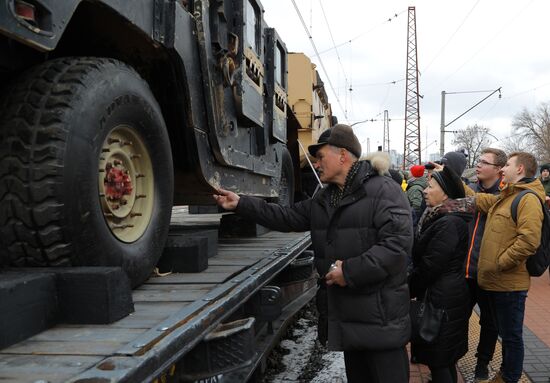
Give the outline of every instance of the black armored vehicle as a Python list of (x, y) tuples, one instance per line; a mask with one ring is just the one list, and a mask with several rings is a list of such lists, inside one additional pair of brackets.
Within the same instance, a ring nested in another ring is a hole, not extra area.
[(257, 0), (3, 0), (0, 5), (0, 265), (23, 266), (105, 265), (123, 267), (135, 287), (148, 277), (161, 254), (168, 231), (172, 205), (211, 203), (212, 190), (218, 187), (288, 203), (294, 194), (294, 169), (298, 170), (297, 129), (287, 128), (287, 50), (275, 31), (264, 23), (262, 5)]

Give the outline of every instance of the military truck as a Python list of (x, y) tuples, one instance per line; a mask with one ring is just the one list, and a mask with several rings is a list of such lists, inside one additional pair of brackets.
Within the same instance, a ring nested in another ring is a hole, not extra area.
[[(296, 187), (300, 186), (298, 138), (332, 115), (317, 72), (307, 63), (316, 83), (305, 86), (311, 95), (304, 112), (294, 103), (295, 114), (288, 108), (288, 51), (275, 30), (264, 23), (262, 6), (258, 0), (188, 0), (5, 0), (0, 8), (0, 265), (27, 266), (102, 265), (123, 267), (135, 287), (147, 279), (161, 254), (167, 235), (172, 205), (210, 204), (212, 192), (220, 186), (234, 191), (290, 204)], [(319, 111), (311, 100), (312, 91), (325, 102)], [(304, 125), (301, 116), (309, 116), (311, 123)]]

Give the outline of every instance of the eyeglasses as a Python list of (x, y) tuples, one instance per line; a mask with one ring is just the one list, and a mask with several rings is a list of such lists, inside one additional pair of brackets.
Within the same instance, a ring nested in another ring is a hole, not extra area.
[(477, 165), (485, 166), (487, 165), (491, 165), (496, 167), (500, 167), (499, 165), (485, 161), (486, 160), (479, 160), (478, 162), (477, 160)]

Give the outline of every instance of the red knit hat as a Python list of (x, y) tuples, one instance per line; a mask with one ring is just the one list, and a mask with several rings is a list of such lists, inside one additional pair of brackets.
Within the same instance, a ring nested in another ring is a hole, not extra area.
[(423, 176), (424, 175), (425, 167), (426, 166), (420, 165), (415, 165), (410, 168), (411, 175), (416, 178), (419, 178)]

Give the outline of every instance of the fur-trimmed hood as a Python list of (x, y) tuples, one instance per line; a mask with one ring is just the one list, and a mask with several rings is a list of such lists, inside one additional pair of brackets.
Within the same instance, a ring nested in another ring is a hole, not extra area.
[(375, 152), (361, 158), (363, 160), (369, 161), (373, 169), (380, 175), (387, 175), (389, 171), (391, 162), (389, 155), (385, 152)]

